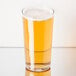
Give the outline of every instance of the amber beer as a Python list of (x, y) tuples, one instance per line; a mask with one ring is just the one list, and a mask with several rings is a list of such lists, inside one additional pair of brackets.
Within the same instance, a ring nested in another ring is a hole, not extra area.
[(25, 10), (24, 8), (23, 12), (23, 16), (24, 32), (24, 36), (25, 52), (26, 64), (26, 68), (33, 71), (41, 71), (48, 70), (51, 63), (51, 55), (52, 39), (53, 23), (53, 13), (54, 13), (52, 9), (49, 10), (45, 9), (39, 9), (35, 8), (37, 9), (31, 8), (33, 9), (27, 9)]

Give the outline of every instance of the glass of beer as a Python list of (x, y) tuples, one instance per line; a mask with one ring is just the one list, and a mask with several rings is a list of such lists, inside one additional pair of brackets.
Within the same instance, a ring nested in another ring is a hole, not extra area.
[(24, 32), (24, 39), (25, 55), (25, 59), (26, 67), (28, 70), (40, 72), (38, 71), (44, 71), (49, 69), (50, 68), (51, 60), (51, 56), (52, 40), (53, 25), (54, 15), (54, 11), (53, 9), (43, 8), (37, 8), (33, 7), (35, 8), (29, 8), (25, 9), (25, 7), (22, 11), (23, 19), (23, 24), (24, 28), (23, 26)]

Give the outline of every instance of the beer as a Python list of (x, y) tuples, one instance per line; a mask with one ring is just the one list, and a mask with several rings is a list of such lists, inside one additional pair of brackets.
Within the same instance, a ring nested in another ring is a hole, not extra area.
[(53, 16), (51, 16), (50, 12), (46, 10), (42, 9), (44, 10), (40, 9), (28, 9), (30, 10), (26, 10), (24, 13), (23, 19), (24, 27), (24, 41), (25, 47), (26, 63), (26, 67), (31, 70), (37, 70), (39, 69), (44, 70), (48, 69), (51, 62), (51, 55), (52, 39), (53, 23)]

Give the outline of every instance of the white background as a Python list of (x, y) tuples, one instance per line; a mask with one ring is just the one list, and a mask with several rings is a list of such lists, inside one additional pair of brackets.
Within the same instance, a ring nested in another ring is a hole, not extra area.
[(0, 0), (0, 47), (22, 47), (24, 46), (23, 41), (24, 43), (23, 38), (23, 28), (22, 19), (21, 12), (22, 8), (26, 7), (27, 9), (27, 6), (33, 6), (37, 5), (38, 6), (42, 6), (40, 5), (47, 7), (45, 6), (54, 8), (55, 12), (54, 28), (53, 37), (53, 47), (76, 47), (76, 0)]
[[(53, 47), (76, 47), (76, 0), (0, 0), (0, 47), (22, 47), (24, 46), (23, 33), (23, 28), (21, 12), (22, 8), (30, 6), (36, 6), (34, 5), (41, 6), (50, 7), (54, 8), (55, 12), (54, 28), (53, 33)], [(24, 54), (24, 49), (22, 48), (0, 48), (0, 76), (18, 76), (24, 76), (25, 71)], [(52, 76), (76, 76), (76, 48), (57, 48), (52, 50)]]

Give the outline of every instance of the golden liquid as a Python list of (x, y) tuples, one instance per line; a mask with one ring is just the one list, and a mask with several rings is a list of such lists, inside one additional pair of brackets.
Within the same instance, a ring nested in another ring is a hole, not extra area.
[(46, 71), (42, 72), (33, 72), (26, 69), (25, 72), (25, 76), (51, 76), (51, 72), (50, 69)]
[[(44, 65), (50, 64), (51, 62), (51, 52), (52, 42), (52, 38), (53, 24), (53, 18), (47, 19), (48, 20), (36, 21), (32, 21), (31, 23), (31, 21), (24, 18), (23, 17), (24, 29), (24, 36), (25, 50), (26, 60), (26, 64), (31, 65), (31, 57), (33, 59), (32, 62), (37, 65), (40, 65), (38, 66), (39, 68), (42, 67)], [(32, 52), (33, 50), (33, 56), (31, 52), (31, 56), (30, 53), (31, 49), (30, 48), (30, 44), (31, 44), (33, 45), (31, 45), (33, 49)], [(31, 27), (30, 31), (31, 30), (33, 30), (33, 34), (32, 31), (30, 33), (29, 28)], [(33, 40), (32, 39), (32, 36), (28, 36), (30, 35), (28, 34), (33, 35)], [(32, 41), (34, 42), (32, 44)], [(31, 42), (30, 39), (32, 40)]]

